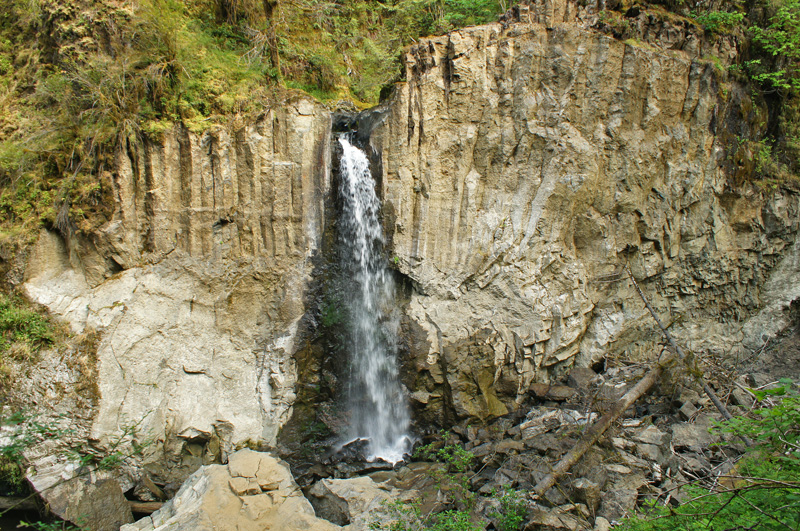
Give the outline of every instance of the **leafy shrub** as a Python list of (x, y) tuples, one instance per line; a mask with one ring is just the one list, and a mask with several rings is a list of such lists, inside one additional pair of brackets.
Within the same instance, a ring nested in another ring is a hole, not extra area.
[(0, 456), (0, 496), (10, 496), (15, 497), (27, 495), (27, 489), (22, 472), (18, 463), (11, 458)]
[(599, 22), (607, 27), (613, 34), (617, 38), (622, 39), (626, 39), (633, 36), (635, 34), (635, 30), (630, 21), (620, 13), (613, 11), (602, 10), (599, 14)]
[(22, 307), (20, 302), (0, 293), (0, 354), (4, 354), (7, 349), (15, 343), (23, 343), (32, 348), (36, 348), (53, 342), (54, 338), (52, 328), (47, 319), (35, 312)]
[(527, 503), (522, 493), (508, 486), (504, 486), (500, 494), (496, 493), (492, 494), (498, 499), (500, 505), (499, 509), (488, 515), (495, 520), (495, 524), (498, 531), (519, 531), (526, 520), (528, 509)]
[(430, 513), (422, 515), (419, 502), (407, 502), (398, 500), (388, 504), (389, 521), (373, 521), (370, 525), (371, 530), (398, 531), (480, 531), (481, 527), (473, 522), (469, 512), (464, 510), (448, 510), (438, 513)]
[(432, 460), (442, 464), (442, 467), (433, 469), (431, 473), (440, 491), (447, 496), (446, 510), (442, 511), (442, 506), (438, 507), (439, 511), (433, 510), (422, 513), (420, 500), (406, 501), (398, 500), (388, 504), (389, 517), (388, 521), (373, 521), (370, 526), (373, 530), (400, 531), (419, 531), (423, 530), (442, 531), (479, 531), (480, 527), (474, 523), (471, 512), (475, 504), (475, 493), (471, 492), (468, 474), (474, 460), (474, 455), (457, 444), (446, 444), (450, 434), (443, 430), (440, 440), (421, 447), (415, 453), (415, 458)]
[[(466, 450), (458, 444), (446, 444), (434, 442), (416, 449), (415, 457), (439, 462), (445, 464), (448, 472), (459, 473), (463, 473), (470, 469), (475, 458), (474, 454)], [(448, 432), (444, 431), (440, 435), (442, 441), (446, 441), (450, 436)]]
[(800, 89), (800, 23), (800, 0), (781, 0), (775, 13), (769, 20), (769, 24), (766, 28), (753, 27), (753, 40), (771, 59), (773, 64), (765, 65), (760, 58), (747, 62), (755, 80), (783, 91), (797, 93)]
[(441, 492), (448, 495), (451, 503), (458, 507), (470, 510), (475, 506), (475, 493), (471, 491), (468, 473), (472, 467), (475, 457), (473, 453), (466, 450), (458, 444), (445, 444), (451, 435), (444, 430), (441, 434), (441, 441), (428, 444), (419, 448), (415, 453), (415, 457), (434, 461), (444, 464), (443, 468), (435, 469), (432, 474)]
[(728, 33), (741, 24), (745, 16), (745, 13), (735, 12), (710, 11), (702, 13), (692, 13), (692, 18), (698, 22), (705, 30), (714, 33), (721, 34)]
[(479, 24), (495, 21), (497, 15), (507, 9), (507, 2), (499, 2), (496, 0), (446, 0), (444, 4), (445, 14), (446, 21), (456, 27)]
[(800, 396), (791, 392), (791, 382), (785, 381), (781, 387), (769, 391), (752, 390), (760, 401), (768, 397), (782, 397), (776, 404), (758, 409), (753, 416), (735, 418), (720, 425), (720, 431), (749, 437), (757, 443), (738, 464), (730, 474), (721, 478), (720, 485), (711, 489), (698, 486), (688, 486), (683, 493), (689, 498), (676, 508), (666, 507), (656, 503), (637, 517), (626, 521), (620, 529), (632, 531), (679, 530), (686, 531), (717, 529), (800, 530)]

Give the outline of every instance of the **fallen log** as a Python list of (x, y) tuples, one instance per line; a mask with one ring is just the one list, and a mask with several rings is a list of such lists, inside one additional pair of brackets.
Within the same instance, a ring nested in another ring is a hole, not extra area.
[(151, 502), (129, 501), (129, 505), (133, 513), (146, 514), (150, 514), (158, 510), (163, 506), (163, 502)]
[(638, 383), (632, 388), (607, 412), (593, 425), (585, 432), (583, 437), (574, 448), (567, 453), (546, 476), (535, 485), (534, 491), (540, 498), (554, 485), (558, 478), (567, 472), (597, 441), (602, 435), (629, 407), (652, 387), (658, 380), (666, 367), (675, 361), (674, 355), (670, 355), (664, 360), (658, 363), (646, 373)]
[(0, 511), (13, 510), (26, 511), (38, 509), (36, 502), (31, 496), (26, 498), (4, 497), (0, 497)]

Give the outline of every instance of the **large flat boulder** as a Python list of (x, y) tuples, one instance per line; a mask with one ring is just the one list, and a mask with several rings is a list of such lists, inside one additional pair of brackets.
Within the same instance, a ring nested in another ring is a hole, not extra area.
[(122, 526), (121, 531), (191, 531), (214, 530), (261, 531), (265, 529), (276, 531), (332, 531), (341, 527), (316, 517), (311, 504), (303, 495), (286, 465), (268, 453), (260, 453), (245, 449), (232, 454), (227, 465), (210, 465), (202, 467), (189, 477), (173, 499), (166, 503), (159, 511), (133, 524)]

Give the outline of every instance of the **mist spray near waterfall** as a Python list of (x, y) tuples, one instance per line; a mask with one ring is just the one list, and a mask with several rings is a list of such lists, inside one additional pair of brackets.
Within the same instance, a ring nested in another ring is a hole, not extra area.
[(365, 438), (369, 440), (370, 459), (381, 458), (391, 462), (399, 461), (409, 449), (408, 431), (410, 420), (406, 402), (399, 379), (397, 359), (397, 333), (399, 322), (394, 304), (394, 283), (383, 254), (384, 241), (379, 216), (380, 205), (366, 154), (354, 145), (343, 135), (338, 138), (342, 149), (340, 194), (343, 206), (342, 216), (339, 221), (342, 247), (342, 264), (352, 288), (346, 301), (349, 313), (350, 365), (348, 388), (348, 401), (351, 424), (350, 439)]

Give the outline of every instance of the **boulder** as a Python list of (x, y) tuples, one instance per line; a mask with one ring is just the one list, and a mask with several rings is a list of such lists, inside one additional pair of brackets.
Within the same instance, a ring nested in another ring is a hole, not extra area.
[(497, 453), (504, 454), (518, 453), (525, 450), (525, 446), (523, 442), (510, 439), (505, 440), (501, 441), (495, 445), (495, 450)]
[(595, 519), (593, 531), (608, 531), (611, 529), (611, 525), (609, 521), (603, 517), (599, 516)]
[(568, 400), (575, 396), (577, 390), (569, 386), (557, 385), (541, 384), (535, 383), (530, 386), (531, 391), (537, 398), (556, 401), (563, 401)]
[(579, 391), (588, 391), (592, 383), (598, 376), (593, 370), (589, 368), (576, 367), (571, 369), (567, 378), (567, 385)]
[(650, 461), (656, 462), (660, 462), (663, 458), (663, 454), (661, 450), (661, 447), (656, 445), (643, 443), (636, 444), (636, 453), (641, 457)]
[(63, 519), (74, 523), (78, 523), (95, 531), (117, 531), (122, 524), (133, 522), (133, 516), (128, 503), (123, 494), (122, 480), (126, 489), (131, 486), (123, 475), (104, 470), (95, 470), (88, 467), (81, 467), (76, 463), (55, 458), (53, 455), (32, 459), (28, 474), (28, 479), (32, 486), (44, 499), (52, 513)]
[(638, 432), (634, 437), (635, 440), (641, 443), (663, 447), (669, 443), (671, 436), (667, 433), (663, 432), (654, 426), (650, 425)]
[(580, 502), (585, 503), (592, 513), (595, 513), (600, 505), (602, 492), (599, 485), (585, 478), (579, 478), (573, 482), (572, 487), (575, 494), (575, 499)]
[(228, 465), (211, 465), (203, 466), (188, 478), (174, 498), (153, 514), (135, 523), (122, 526), (120, 531), (195, 531), (216, 529), (220, 530), (259, 531), (266, 529), (277, 531), (295, 531), (299, 529), (310, 531), (332, 531), (341, 528), (326, 520), (316, 517), (312, 505), (303, 495), (286, 465), (268, 453), (261, 453), (245, 449), (231, 455)]
[(130, 506), (123, 493), (119, 483), (112, 479), (108, 479), (85, 485), (79, 498), (73, 501), (65, 513), (66, 518), (94, 531), (116, 531), (123, 525), (134, 521)]
[(636, 489), (612, 489), (602, 494), (601, 504), (598, 515), (610, 521), (618, 520), (625, 516), (630, 515), (636, 504), (638, 493)]
[(565, 530), (572, 531), (578, 531), (586, 528), (584, 521), (575, 515), (563, 511), (558, 508), (548, 509), (540, 506), (533, 509), (530, 513), (526, 524), (525, 531), (561, 531)]
[[(386, 502), (400, 497), (400, 491), (377, 483), (368, 477), (358, 477), (347, 479), (323, 479), (313, 485), (307, 494), (318, 516), (338, 525), (345, 526), (350, 531), (367, 530), (373, 522), (380, 521), (386, 514)], [(408, 498), (414, 495), (416, 491), (404, 491), (403, 497)]]
[(715, 437), (713, 437), (706, 426), (702, 425), (687, 423), (679, 423), (671, 426), (672, 438), (672, 444), (675, 449), (686, 449), (699, 450), (707, 447), (715, 441)]
[(680, 416), (685, 420), (689, 420), (693, 418), (697, 414), (698, 410), (691, 402), (686, 402), (680, 407), (679, 412)]

